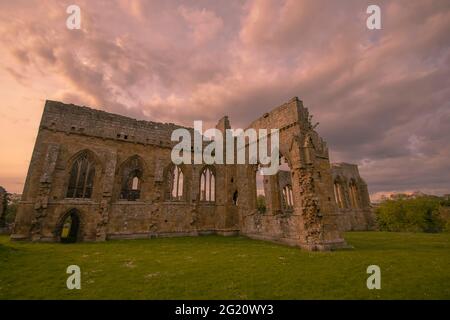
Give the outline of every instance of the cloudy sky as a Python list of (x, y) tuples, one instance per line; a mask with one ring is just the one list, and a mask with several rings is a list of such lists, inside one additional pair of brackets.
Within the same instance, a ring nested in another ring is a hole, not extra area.
[[(35, 0), (0, 0), (0, 128), (0, 183), (11, 192), (21, 193), (45, 100), (49, 99), (89, 106), (141, 119), (192, 125), (192, 120), (202, 120), (211, 125), (223, 115), (229, 115), (233, 127), (240, 127), (294, 96), (299, 96), (319, 123), (318, 131), (329, 142), (331, 161), (357, 163), (374, 199), (383, 193), (419, 190), (436, 194), (450, 193), (450, 0), (363, 1), (271, 0), (242, 1), (228, 0), (162, 1), (128, 0)], [(382, 30), (368, 30), (366, 26), (368, 4), (378, 4), (382, 11)], [(82, 10), (81, 30), (68, 30), (66, 7), (76, 3)]]

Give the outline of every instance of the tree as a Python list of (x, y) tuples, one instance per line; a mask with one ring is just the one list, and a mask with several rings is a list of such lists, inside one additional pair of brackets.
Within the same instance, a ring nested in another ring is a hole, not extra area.
[(441, 198), (433, 196), (424, 195), (419, 197), (411, 198), (400, 197), (383, 201), (376, 210), (376, 216), (378, 225), (381, 230), (390, 231), (429, 232), (439, 232), (443, 231), (445, 224), (444, 218), (440, 215)]
[(5, 217), (5, 221), (7, 225), (13, 223), (15, 220), (18, 204), (21, 198), (11, 194), (7, 194), (6, 201), (7, 199), (7, 203)]

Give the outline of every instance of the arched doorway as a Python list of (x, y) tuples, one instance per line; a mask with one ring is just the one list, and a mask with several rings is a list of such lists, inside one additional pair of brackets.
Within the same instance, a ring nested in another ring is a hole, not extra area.
[(77, 210), (73, 209), (67, 213), (63, 219), (60, 223), (58, 230), (58, 237), (61, 243), (74, 243), (78, 241), (80, 228), (80, 218), (79, 214)]

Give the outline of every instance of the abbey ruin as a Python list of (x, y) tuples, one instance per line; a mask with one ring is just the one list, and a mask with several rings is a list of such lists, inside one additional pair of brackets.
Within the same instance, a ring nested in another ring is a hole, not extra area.
[[(175, 143), (171, 141), (171, 133), (178, 125), (137, 120), (93, 109), (51, 101), (46, 102), (12, 236), (12, 240), (53, 241), (104, 241), (109, 239), (146, 238), (165, 236), (193, 236), (209, 234), (239, 235), (297, 246), (310, 250), (328, 250), (345, 247), (344, 230), (369, 230), (373, 224), (367, 187), (359, 175), (357, 166), (345, 163), (330, 165), (327, 145), (314, 129), (308, 110), (298, 98), (294, 98), (249, 124), (248, 128), (279, 129), (280, 153), (286, 166), (275, 175), (262, 176), (260, 188), (258, 183), (259, 165), (216, 164), (212, 165), (184, 164), (177, 166), (171, 162), (171, 150)], [(228, 118), (224, 116), (215, 127), (223, 132), (231, 127)], [(265, 200), (264, 211), (258, 204), (261, 195)]]

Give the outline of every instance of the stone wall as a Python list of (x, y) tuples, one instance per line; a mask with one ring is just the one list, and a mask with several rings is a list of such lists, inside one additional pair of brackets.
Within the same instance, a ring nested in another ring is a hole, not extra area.
[(339, 224), (340, 229), (347, 231), (356, 231), (371, 230), (375, 228), (375, 219), (370, 204), (370, 200), (367, 185), (364, 180), (360, 177), (359, 171), (357, 165), (345, 163), (332, 163), (332, 173), (334, 189), (334, 194), (339, 215), (340, 215)]
[[(248, 195), (249, 203), (248, 207), (240, 208), (242, 220), (240, 228), (241, 233), (253, 238), (270, 240), (298, 246), (311, 250), (326, 250), (346, 246), (342, 233), (338, 227), (337, 214), (332, 192), (331, 175), (327, 145), (314, 129), (308, 110), (298, 98), (293, 98), (292, 100), (268, 113), (252, 123), (249, 128), (264, 129), (278, 128), (280, 132), (280, 153), (287, 161), (290, 168), (294, 201), (293, 212), (283, 212), (277, 175), (265, 177), (264, 183), (267, 211), (262, 216), (256, 209), (256, 194)], [(254, 174), (243, 182), (251, 184), (255, 181)], [(256, 171), (249, 169), (250, 173)]]
[[(264, 177), (264, 187), (268, 209), (264, 214), (258, 212), (256, 205), (256, 178), (257, 164), (237, 165), (182, 165), (178, 168), (182, 174), (182, 197), (174, 198), (170, 191), (174, 189), (173, 166), (170, 155), (174, 142), (170, 142), (171, 132), (181, 126), (136, 120), (92, 109), (50, 101), (46, 103), (17, 216), (12, 240), (60, 241), (64, 221), (75, 213), (80, 220), (77, 241), (101, 241), (118, 238), (140, 238), (210, 234), (232, 235), (237, 234), (298, 246), (311, 250), (327, 250), (346, 246), (338, 220), (342, 216), (336, 208), (327, 146), (314, 129), (309, 112), (296, 97), (253, 122), (248, 128), (280, 128), (280, 151), (290, 166), (290, 178), (283, 173)], [(206, 201), (200, 191), (207, 169), (212, 173), (213, 179), (214, 201)], [(288, 181), (291, 185), (294, 205), (288, 210), (283, 207), (281, 189)], [(215, 127), (222, 131), (231, 127), (228, 118), (224, 116)], [(127, 178), (131, 171), (139, 182), (130, 189)], [(79, 179), (84, 179), (83, 190), (77, 189)], [(82, 191), (83, 197), (71, 196)], [(132, 199), (123, 195), (133, 195)]]

